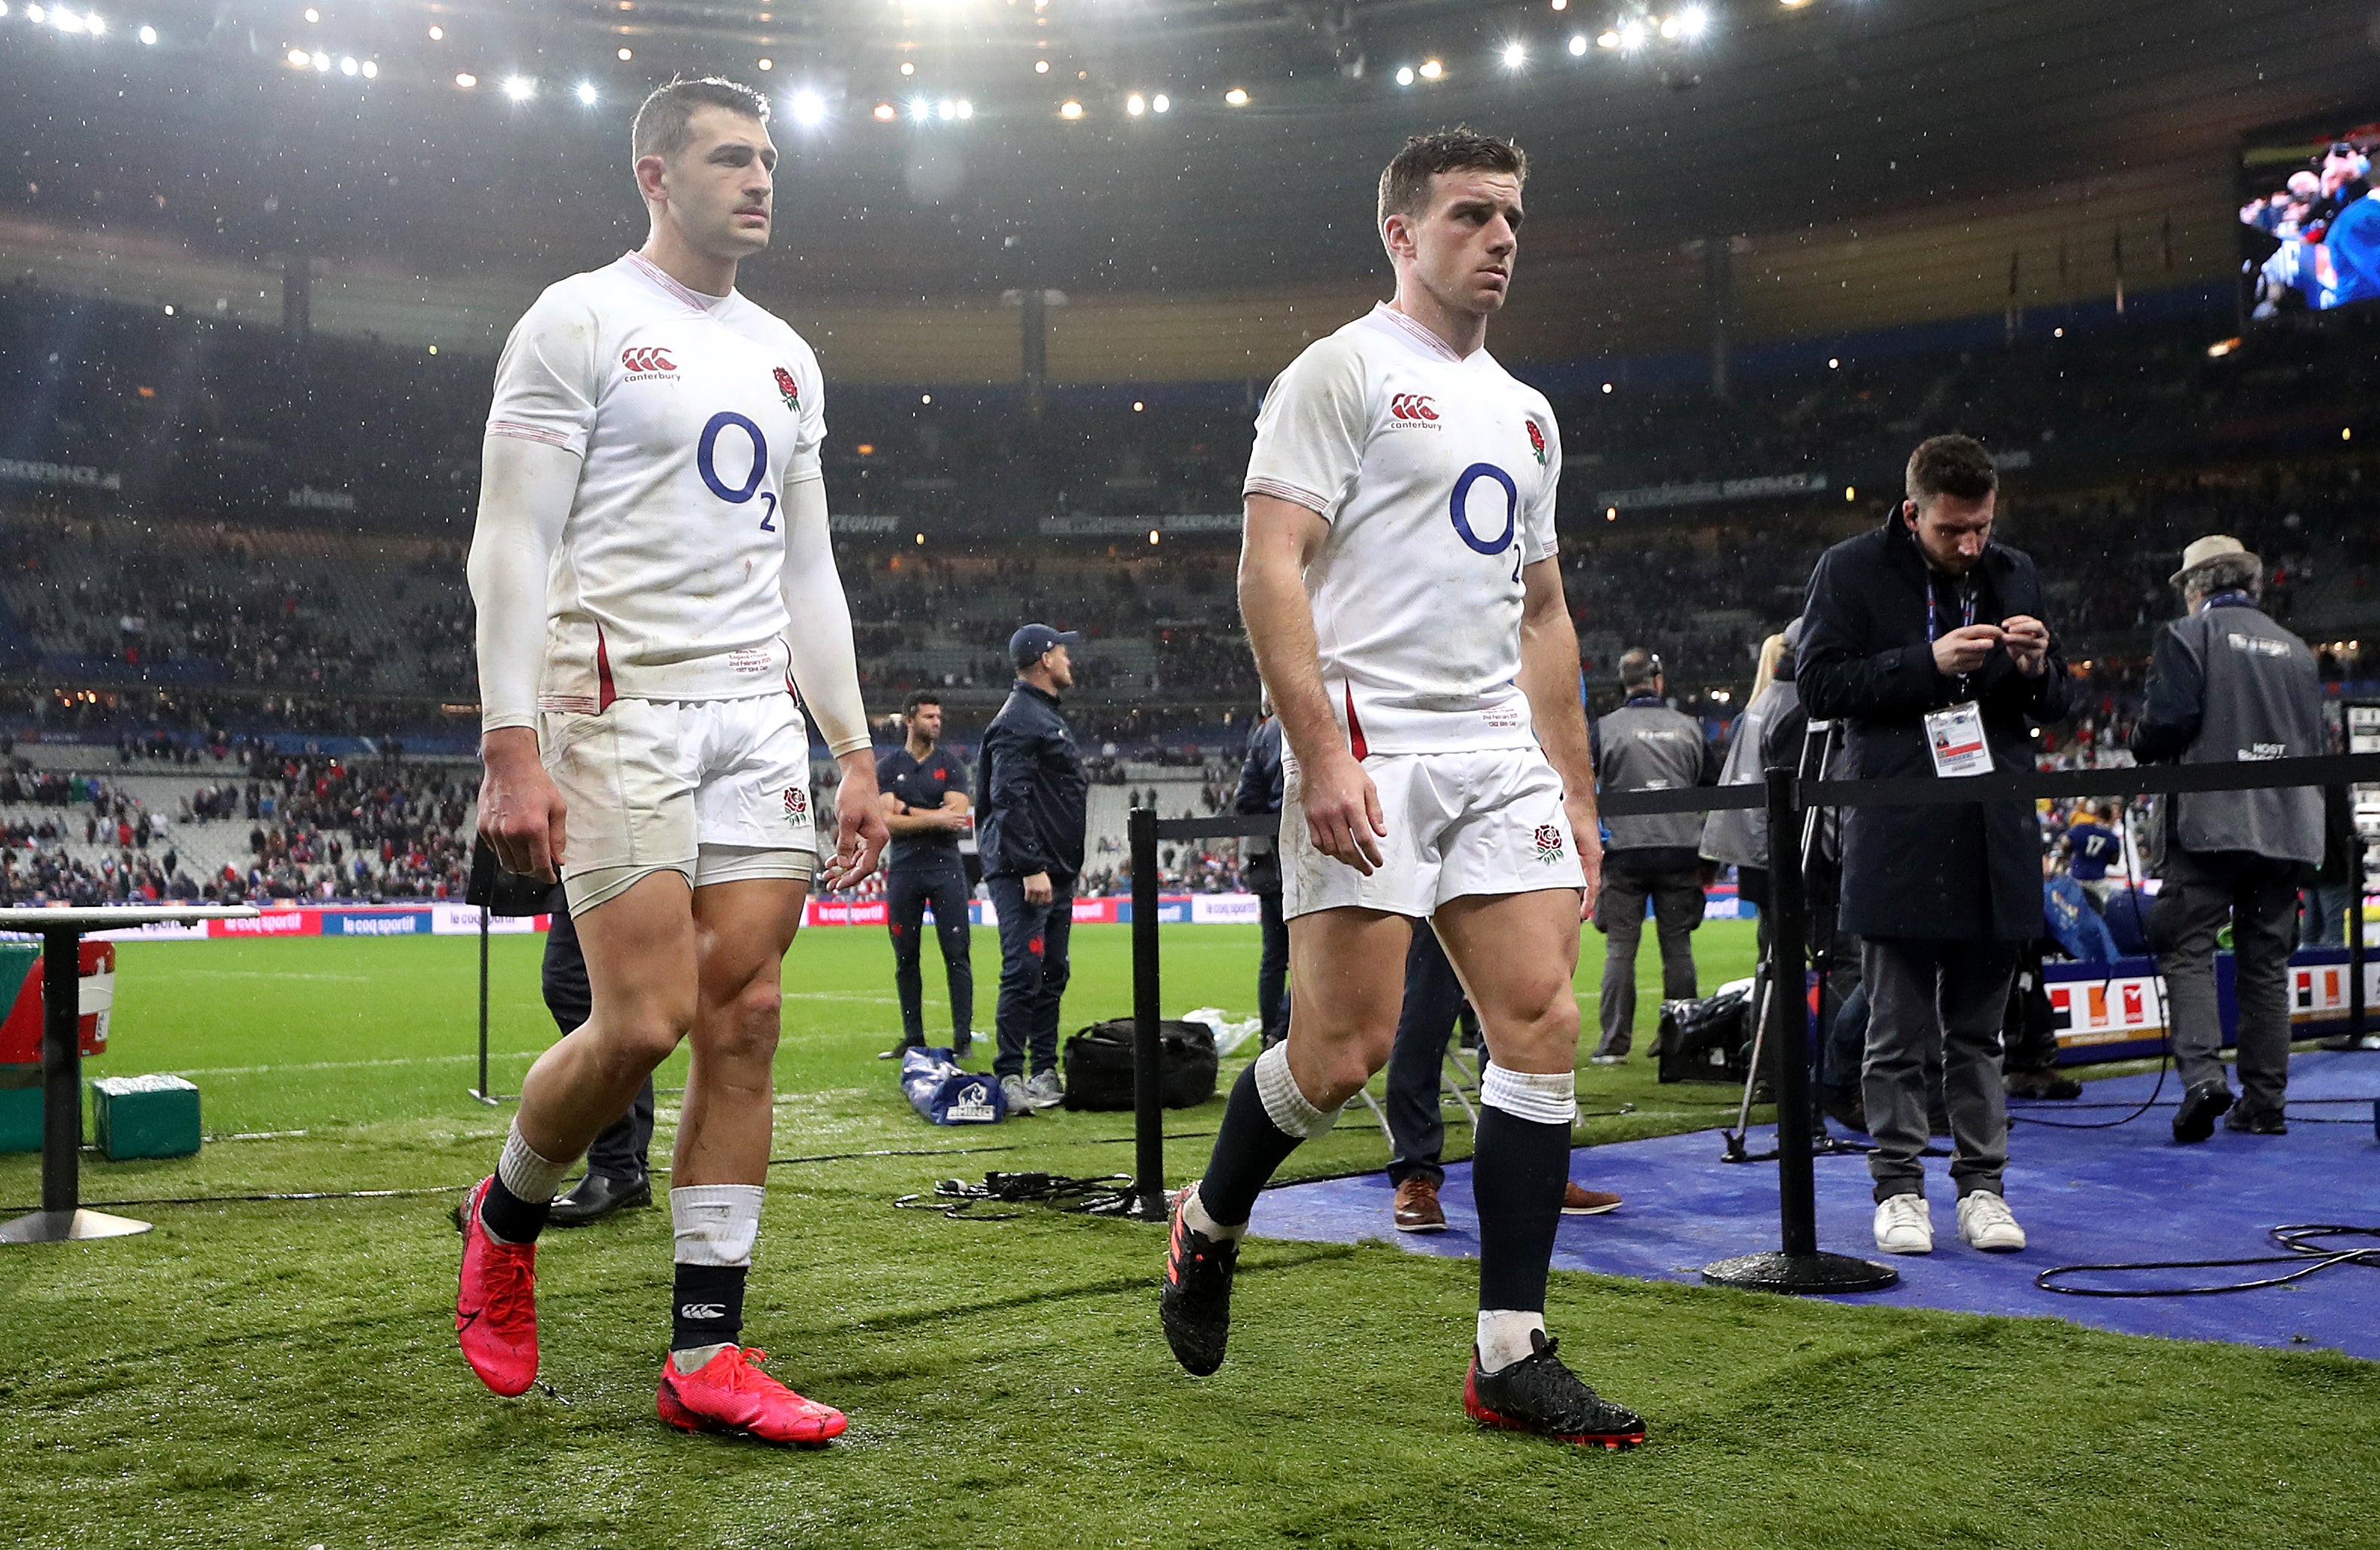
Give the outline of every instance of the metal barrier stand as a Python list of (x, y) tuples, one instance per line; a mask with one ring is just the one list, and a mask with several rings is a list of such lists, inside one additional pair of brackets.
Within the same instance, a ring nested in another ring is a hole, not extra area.
[(1130, 813), (1128, 829), (1132, 878), (1135, 1025), (1135, 1169), (1133, 1217), (1162, 1223), (1168, 1215), (1164, 1185), (1161, 1094), (1160, 981), (1159, 916), (1158, 816), (1152, 807), (1135, 807)]
[[(1701, 1275), (1707, 1284), (1751, 1290), (1809, 1294), (1866, 1292), (1898, 1283), (1898, 1272), (1879, 1263), (1818, 1250), (1815, 1220), (1814, 1125), (1809, 1083), (1809, 1016), (1806, 954), (1808, 931), (1803, 867), (1793, 865), (1771, 867), (1770, 992), (1764, 1042), (1774, 1053), (1779, 1125), (1779, 1207), (1782, 1250), (1730, 1257), (1704, 1267)], [(1767, 814), (1771, 836), (1801, 834), (1795, 776), (1781, 768), (1767, 772)]]

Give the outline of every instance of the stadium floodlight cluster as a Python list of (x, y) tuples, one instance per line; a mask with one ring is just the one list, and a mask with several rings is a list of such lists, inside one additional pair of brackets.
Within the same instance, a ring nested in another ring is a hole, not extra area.
[[(1578, 60), (1597, 49), (1629, 55), (1665, 45), (1682, 49), (1705, 42), (1714, 28), (1713, 11), (1700, 0), (1665, 12), (1649, 0), (1624, 0), (1621, 11), (1598, 33), (1573, 31), (1561, 40), (1559, 50)], [(962, 96), (909, 97), (905, 109), (892, 99), (863, 94), (864, 116), (880, 124), (967, 122), (978, 115), (971, 99)], [(303, 41), (285, 43), (282, 58), (290, 70), (376, 82), (384, 74), (381, 61), (370, 55), (323, 48)], [(100, 11), (0, 0), (0, 19), (16, 17), (35, 27), (92, 39), (120, 35)], [(1142, 121), (1168, 115), (1178, 101), (1196, 102), (1193, 93), (1174, 94), (1145, 84), (1122, 90), (1107, 101), (1129, 120)], [(791, 119), (801, 129), (818, 129), (833, 116), (836, 100), (817, 86), (806, 84), (794, 88), (787, 98)], [(1461, 72), (1435, 55), (1396, 67), (1391, 77), (1400, 89), (1456, 79)], [(1512, 34), (1493, 46), (1494, 56), (1507, 75), (1526, 72), (1536, 52), (1527, 38)], [(516, 71), (499, 77), (504, 97), (516, 106), (529, 103), (540, 94), (538, 78)], [(1096, 101), (1080, 92), (1063, 96), (1050, 111), (1069, 123), (1095, 116), (1100, 110)], [(431, 70), (419, 82), (475, 91), (482, 76), (473, 69)], [(1225, 109), (1245, 108), (1256, 99), (1248, 85), (1232, 83), (1218, 93)], [(571, 93), (582, 106), (596, 106), (604, 91), (594, 79), (581, 78)], [(152, 47), (162, 42), (156, 27), (142, 23), (129, 35)], [(1030, 66), (1036, 77), (1050, 78), (1053, 66), (1043, 48)], [(444, 24), (429, 25), (426, 38), (435, 45), (450, 38)], [(905, 84), (914, 83), (919, 66), (905, 58), (898, 67)], [(763, 74), (775, 72), (776, 59), (759, 55), (752, 64)], [(301, 13), (308, 27), (322, 23), (322, 11), (310, 6)], [(636, 52), (624, 44), (613, 51), (618, 62), (632, 62)], [(1785, 8), (1803, 8), (1812, 0), (1778, 0)], [(1549, 0), (1554, 12), (1569, 12), (1571, 0)]]

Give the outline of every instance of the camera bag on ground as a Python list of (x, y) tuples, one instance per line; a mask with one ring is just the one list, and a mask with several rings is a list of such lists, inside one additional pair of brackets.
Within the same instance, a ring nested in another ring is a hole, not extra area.
[(998, 1080), (991, 1075), (964, 1072), (949, 1047), (911, 1047), (903, 1053), (900, 1081), (905, 1095), (922, 1117), (938, 1125), (996, 1123), (1006, 1116), (1006, 1099)]
[[(1063, 1052), (1064, 1107), (1070, 1110), (1121, 1111), (1135, 1108), (1134, 1066), (1135, 1023), (1127, 1017), (1091, 1024), (1067, 1039)], [(1202, 1024), (1177, 1020), (1160, 1020), (1160, 1097), (1165, 1108), (1185, 1108), (1208, 1101), (1216, 1092), (1219, 1060), (1212, 1030)]]
[(1752, 1028), (1751, 1002), (1755, 981), (1747, 979), (1728, 984), (1707, 999), (1669, 1000), (1661, 1004), (1658, 1041), (1658, 1079), (1661, 1083), (1695, 1082), (1742, 1084), (1746, 1073)]

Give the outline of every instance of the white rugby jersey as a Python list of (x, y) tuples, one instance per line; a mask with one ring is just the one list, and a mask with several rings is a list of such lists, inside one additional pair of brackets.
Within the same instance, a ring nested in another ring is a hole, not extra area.
[(781, 507), (788, 487), (820, 476), (820, 448), (825, 433), (821, 378), (813, 350), (785, 323), (736, 293), (715, 298), (687, 289), (638, 253), (604, 267), (550, 286), (513, 330), (499, 365), (487, 433), (561, 445), (582, 457), (578, 488), (549, 574), (547, 645), (539, 708), (596, 712), (618, 696), (671, 700), (750, 697), (791, 689), (787, 615), (779, 587), (784, 550)]
[(1305, 577), (1325, 689), (1357, 756), (1534, 746), (1527, 700), (1518, 687), (1524, 566), (1557, 553), (1555, 499), (1560, 458), (1558, 429), (1545, 396), (1514, 379), (1482, 348), (1462, 359), (1420, 324), (1385, 305), (1308, 346), (1272, 385), (1260, 409), (1245, 492), (1276, 497), (1318, 512), (1331, 530)]

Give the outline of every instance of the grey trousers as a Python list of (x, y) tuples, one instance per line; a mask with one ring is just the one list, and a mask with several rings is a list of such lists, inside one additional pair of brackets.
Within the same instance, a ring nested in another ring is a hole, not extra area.
[(1635, 963), (1645, 921), (1646, 900), (1651, 899), (1662, 965), (1664, 999), (1691, 999), (1696, 995), (1696, 976), (1690, 935), (1702, 922), (1705, 902), (1698, 871), (1693, 867), (1670, 871), (1640, 871), (1608, 858), (1594, 919), (1609, 938), (1599, 1002), (1600, 1035), (1596, 1055), (1624, 1056), (1631, 1049), (1636, 995)]
[(2003, 941), (1949, 941), (1870, 938), (1864, 941), (1861, 964), (1871, 1007), (1863, 1065), (1863, 1097), (1870, 1135), (1877, 1145), (1869, 1159), (1876, 1200), (1924, 1191), (1921, 1157), (1929, 1138), (1926, 1064), (1938, 1058), (1956, 1153), (1949, 1171), (1961, 1197), (1979, 1190), (2000, 1194), (2007, 1158), (2007, 1119), (2000, 1061), (2002, 1027), (2021, 944)]
[(2298, 927), (2295, 866), (2261, 857), (2200, 854), (2175, 848), (2168, 857), (2152, 920), (2160, 947), (2159, 966), (2165, 979), (2174, 1060), (2184, 1087), (2224, 1082), (2215, 962), (2217, 934), (2226, 923), (2232, 926), (2236, 971), (2238, 1064), (2244, 1105), (2251, 1113), (2279, 1115), (2285, 1104), (2290, 1034), (2288, 963)]

